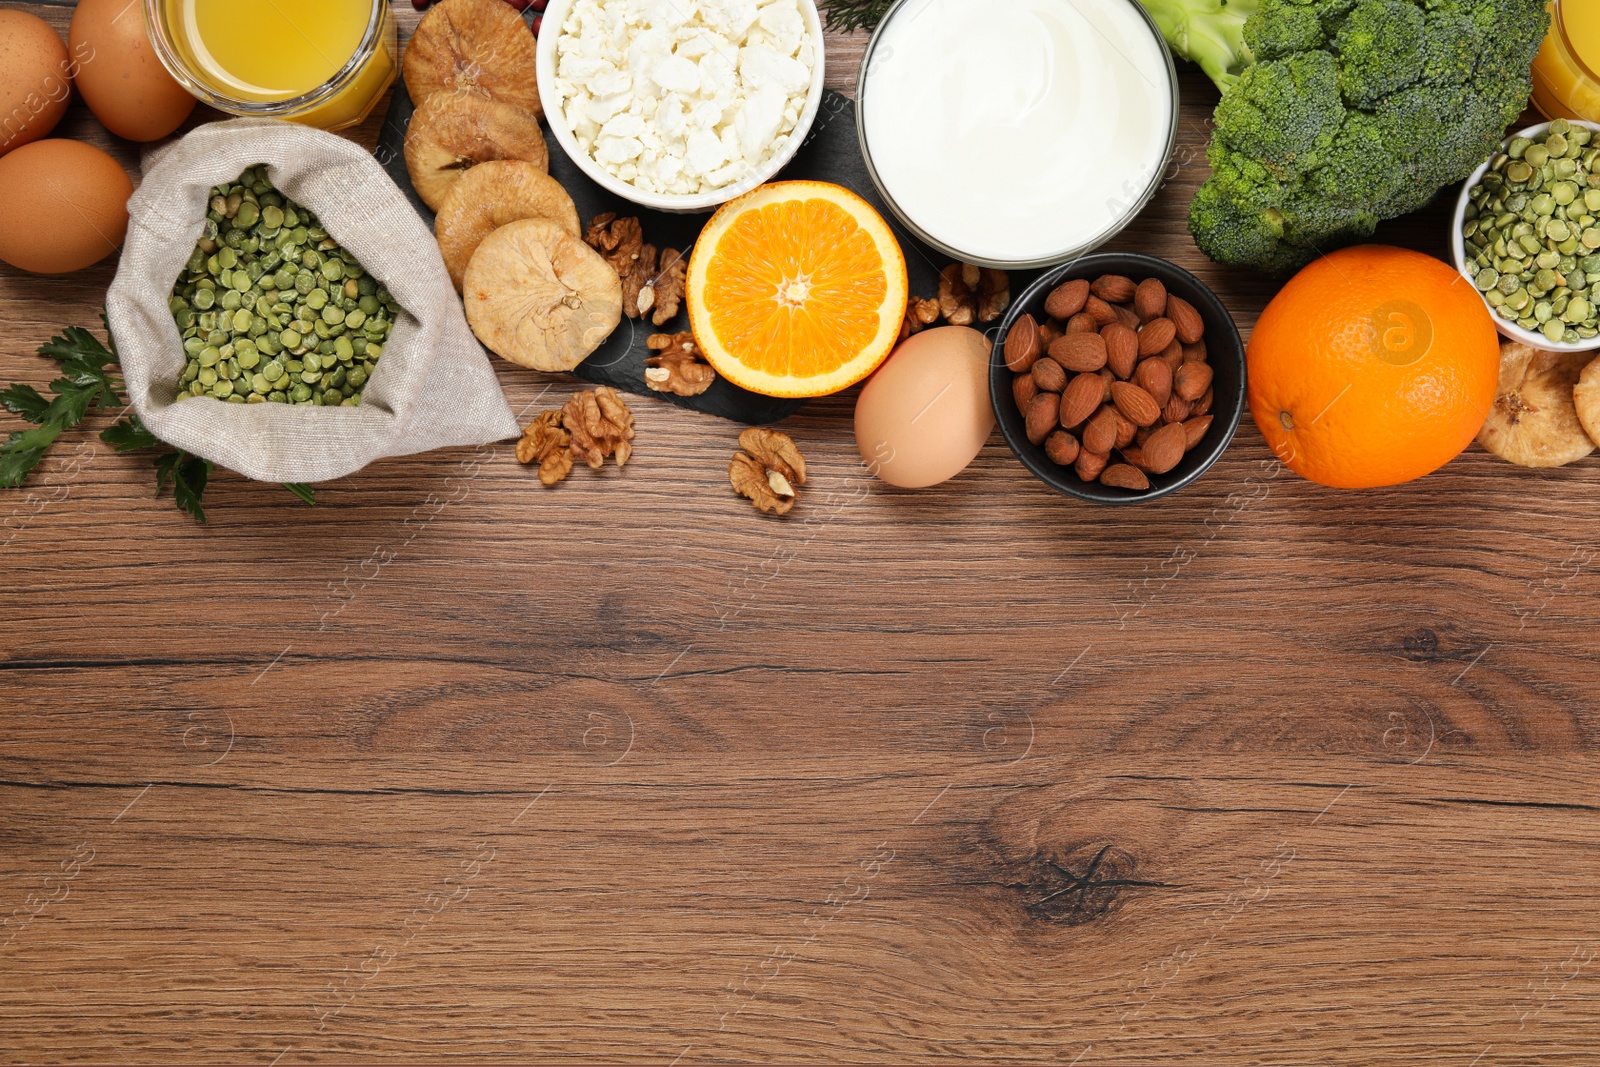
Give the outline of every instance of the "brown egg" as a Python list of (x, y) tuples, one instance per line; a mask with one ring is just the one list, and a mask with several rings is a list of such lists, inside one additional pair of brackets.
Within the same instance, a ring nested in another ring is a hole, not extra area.
[(100, 149), (73, 140), (51, 139), (35, 142), (0, 158), (0, 260), (36, 274), (64, 274), (91, 266), (117, 250), (123, 241), (128, 223), (127, 203), (134, 186), (120, 164)]
[(174, 132), (192, 112), (196, 100), (169, 74), (152, 47), (140, 5), (126, 0), (80, 0), (70, 24), (69, 39), (73, 55), (80, 58), (76, 84), (87, 106), (107, 129), (120, 137), (143, 142), (157, 140)]
[(905, 488), (923, 488), (942, 483), (964, 470), (980, 453), (996, 422), (988, 387), (989, 342), (983, 334), (968, 327), (943, 327), (921, 331), (900, 344), (862, 389), (855, 408), (855, 432), (858, 449), (869, 470), (887, 484)]
[(58, 123), (66, 111), (71, 93), (71, 76), (67, 47), (57, 32), (41, 19), (19, 10), (0, 10), (0, 156), (24, 145), (44, 138)]

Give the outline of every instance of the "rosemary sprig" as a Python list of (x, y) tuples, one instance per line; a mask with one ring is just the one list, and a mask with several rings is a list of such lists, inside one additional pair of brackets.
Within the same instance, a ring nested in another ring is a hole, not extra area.
[(829, 29), (846, 32), (861, 29), (873, 30), (892, 5), (893, 0), (825, 0), (823, 11)]

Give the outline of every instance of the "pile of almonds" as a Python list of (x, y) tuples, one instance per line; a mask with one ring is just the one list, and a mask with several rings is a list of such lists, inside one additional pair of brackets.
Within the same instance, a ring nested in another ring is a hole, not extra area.
[(1031, 444), (1042, 445), (1052, 462), (1072, 469), (1084, 481), (1133, 490), (1149, 489), (1148, 475), (1168, 473), (1201, 441), (1212, 423), (1212, 368), (1208, 365), (1203, 320), (1196, 309), (1153, 277), (1138, 283), (1119, 275), (1104, 275), (1092, 281), (1074, 278), (1053, 289), (1045, 301), (1046, 322), (1024, 313), (1007, 332), (1003, 357), (1014, 375), (1013, 392)]

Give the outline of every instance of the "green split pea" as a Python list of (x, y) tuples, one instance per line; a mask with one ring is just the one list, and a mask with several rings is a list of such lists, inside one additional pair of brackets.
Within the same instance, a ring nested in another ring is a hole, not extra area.
[(203, 234), (180, 277), (169, 304), (189, 361), (177, 384), (177, 397), (208, 396), (230, 403), (281, 403), (329, 406), (357, 406), (391, 333), (400, 308), (389, 292), (373, 280), (354, 256), (332, 240), (311, 211), (283, 196), (268, 182), (264, 165), (246, 170), (236, 182), (213, 189)]

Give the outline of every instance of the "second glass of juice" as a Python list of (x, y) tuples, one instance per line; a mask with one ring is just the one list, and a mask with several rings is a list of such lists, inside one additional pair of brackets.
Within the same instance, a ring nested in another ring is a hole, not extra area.
[(156, 51), (173, 76), (201, 101), (235, 115), (282, 118), (335, 131), (363, 121), (396, 79), (398, 50), (397, 29), (387, 0), (144, 0), (145, 17)]

